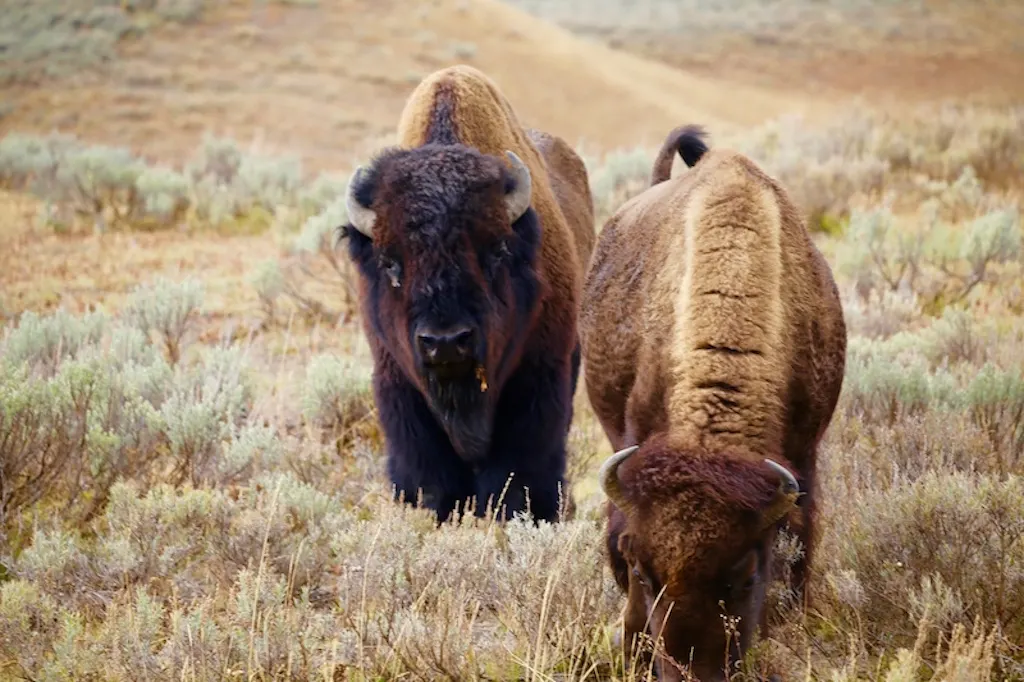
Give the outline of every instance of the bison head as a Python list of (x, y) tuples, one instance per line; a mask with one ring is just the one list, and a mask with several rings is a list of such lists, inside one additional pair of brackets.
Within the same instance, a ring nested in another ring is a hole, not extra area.
[(681, 679), (682, 665), (704, 682), (726, 679), (726, 660), (737, 662), (750, 644), (754, 631), (762, 622), (776, 529), (780, 521), (790, 512), (799, 494), (796, 480), (788, 470), (772, 460), (752, 460), (736, 456), (679, 451), (658, 438), (616, 453), (604, 463), (600, 474), (602, 487), (615, 507), (610, 523), (620, 529), (617, 546), (625, 563), (625, 574), (617, 576), (621, 584), (628, 582), (627, 630), (642, 631), (645, 623), (652, 640), (663, 640), (656, 659), (661, 681)]
[(483, 456), (489, 446), (496, 396), (521, 352), (542, 285), (534, 264), (541, 237), (537, 216), (531, 208), (531, 172), (518, 156), (509, 150), (503, 160), (466, 146), (429, 144), (417, 148), (385, 150), (372, 164), (354, 171), (347, 198), (349, 253), (360, 273), (363, 309), (375, 339), (423, 394), (460, 455), (469, 461)]

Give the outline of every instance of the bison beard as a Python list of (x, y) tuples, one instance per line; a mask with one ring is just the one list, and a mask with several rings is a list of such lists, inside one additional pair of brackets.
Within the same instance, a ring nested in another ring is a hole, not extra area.
[(491, 445), (493, 414), (486, 392), (482, 391), (480, 381), (474, 376), (462, 379), (450, 379), (440, 380), (434, 373), (427, 373), (426, 380), (431, 409), (436, 414), (458, 455), (469, 464), (485, 458)]
[[(492, 430), (482, 458), (470, 462), (456, 451), (454, 440), (424, 393), (402, 374), (392, 358), (384, 357), (373, 382), (383, 429), (387, 436), (388, 474), (395, 487), (395, 498), (419, 504), (435, 511), (440, 524), (454, 512), (463, 514), (467, 501), (475, 497), (475, 514), (482, 516), (500, 500), (499, 518), (506, 518), (528, 508), (535, 519), (553, 521), (559, 517), (565, 462), (564, 440), (569, 420), (571, 366), (568, 362), (534, 359), (524, 362), (505, 383), (493, 409), (494, 418), (485, 425), (481, 420), (490, 412), (484, 407), (472, 413), (473, 435), (478, 437), (484, 428)], [(464, 412), (461, 418), (453, 417), (450, 422), (467, 434)]]

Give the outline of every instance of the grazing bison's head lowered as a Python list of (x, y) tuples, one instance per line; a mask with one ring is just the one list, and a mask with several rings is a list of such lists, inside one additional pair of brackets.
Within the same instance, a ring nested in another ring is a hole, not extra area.
[[(661, 681), (681, 679), (680, 665), (704, 682), (725, 679), (726, 658), (735, 663), (750, 644), (755, 629), (762, 623), (776, 529), (800, 496), (797, 481), (787, 469), (773, 461), (718, 454), (688, 453), (669, 447), (661, 436), (617, 452), (604, 463), (600, 475), (602, 487), (615, 507), (610, 519), (619, 550), (625, 560), (624, 572), (615, 578), (627, 589), (627, 633), (648, 630), (654, 641), (661, 637), (664, 651), (672, 661), (659, 654), (657, 664)], [(727, 617), (736, 626), (728, 633)]]
[(538, 219), (531, 207), (531, 175), (526, 165), (511, 151), (502, 160), (466, 146), (428, 144), (415, 149), (389, 149), (368, 166), (355, 170), (347, 197), (349, 252), (361, 273), (364, 314), (378, 341), (419, 389), (447, 431), (454, 447), (468, 461), (484, 455), (489, 444), (494, 398), (521, 351), (520, 342), (531, 323), (542, 284), (534, 267), (541, 235)]

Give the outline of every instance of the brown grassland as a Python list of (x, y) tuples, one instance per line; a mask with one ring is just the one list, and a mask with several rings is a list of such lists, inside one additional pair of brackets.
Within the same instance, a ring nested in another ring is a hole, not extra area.
[[(1011, 3), (665, 0), (405, 0), (91, 0), (9, 0), (0, 15), (0, 680), (648, 680), (611, 644), (623, 604), (602, 555), (603, 502), (595, 471), (611, 450), (579, 389), (570, 440), (575, 519), (552, 526), (478, 521), (435, 528), (428, 514), (391, 503), (369, 380), (369, 356), (352, 299), (352, 275), (332, 230), (345, 219), (342, 195), (350, 168), (389, 140), (405, 98), (421, 77), (447, 64), (471, 63), (495, 78), (525, 122), (564, 137), (585, 155), (600, 225), (623, 200), (643, 189), (662, 136), (682, 122), (706, 125), (713, 144), (750, 153), (793, 192), (840, 284), (850, 336), (844, 392), (819, 458), (822, 523), (809, 610), (779, 584), (771, 592), (773, 631), (742, 661), (730, 662), (739, 681), (777, 672), (785, 679), (878, 682), (1024, 680), (1024, 245), (1020, 216), (1024, 179), (1024, 8)], [(781, 571), (802, 549), (785, 536), (777, 547)]]

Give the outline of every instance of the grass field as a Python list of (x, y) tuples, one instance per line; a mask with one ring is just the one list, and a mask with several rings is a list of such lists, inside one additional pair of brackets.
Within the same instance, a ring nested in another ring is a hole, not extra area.
[[(745, 150), (784, 183), (798, 201), (840, 284), (850, 336), (844, 392), (820, 456), (821, 539), (814, 569), (814, 607), (804, 613), (779, 585), (771, 592), (774, 630), (737, 669), (737, 681), (775, 672), (785, 679), (878, 682), (1024, 680), (1024, 251), (1021, 220), (1024, 156), (1023, 50), (1012, 28), (1021, 11), (1010, 3), (967, 8), (941, 3), (782, 3), (605, 1), (597, 13), (569, 0), (441, 0), (421, 5), (350, 0), (273, 2), (145, 0), (125, 3), (10, 3), (0, 18), (3, 99), (0, 103), (0, 345), (0, 680), (649, 680), (618, 658), (612, 643), (623, 601), (604, 563), (598, 465), (611, 452), (581, 389), (570, 439), (575, 519), (553, 526), (476, 522), (435, 528), (428, 514), (391, 503), (369, 378), (369, 353), (354, 306), (351, 271), (332, 234), (346, 216), (339, 200), (351, 164), (388, 140), (405, 97), (421, 76), (449, 63), (469, 62), (493, 75), (526, 121), (565, 136), (587, 160), (600, 226), (622, 201), (644, 188), (660, 138), (677, 124), (706, 124), (713, 144)], [(791, 560), (801, 548), (783, 536), (777, 554)]]

